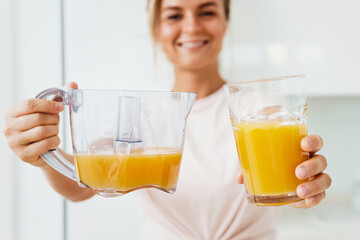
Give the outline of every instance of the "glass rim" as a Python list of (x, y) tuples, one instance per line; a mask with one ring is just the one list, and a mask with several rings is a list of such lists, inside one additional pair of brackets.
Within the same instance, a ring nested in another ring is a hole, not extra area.
[(241, 82), (235, 83), (227, 84), (222, 87), (226, 88), (230, 88), (244, 85), (248, 84), (257, 83), (261, 83), (272, 82), (286, 80), (297, 78), (298, 79), (302, 79), (304, 80), (306, 78), (305, 75), (301, 75), (302, 74), (298, 75), (294, 75), (278, 77), (270, 78), (255, 80)]
[(108, 89), (74, 89), (68, 88), (70, 89), (64, 89), (64, 88), (62, 89), (68, 92), (71, 91), (75, 92), (79, 91), (94, 92), (109, 92), (128, 93), (137, 93), (142, 94), (142, 93), (146, 94), (148, 93), (167, 94), (176, 94), (180, 95), (181, 94), (198, 95), (194, 92), (183, 92), (173, 91), (149, 90), (126, 90)]

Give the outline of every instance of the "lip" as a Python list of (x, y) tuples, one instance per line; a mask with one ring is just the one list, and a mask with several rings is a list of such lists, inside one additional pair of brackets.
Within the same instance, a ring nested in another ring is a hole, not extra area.
[(203, 39), (205, 40), (200, 40), (182, 41), (178, 41), (176, 45), (180, 48), (186, 50), (196, 50), (201, 48), (209, 44), (209, 40), (207, 39)]

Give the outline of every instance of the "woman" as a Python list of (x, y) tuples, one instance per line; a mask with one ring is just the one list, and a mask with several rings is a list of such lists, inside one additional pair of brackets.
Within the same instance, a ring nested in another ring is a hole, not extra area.
[[(154, 0), (149, 2), (151, 30), (155, 43), (159, 43), (174, 67), (175, 77), (174, 91), (196, 92), (198, 96), (188, 120), (184, 151), (177, 191), (173, 196), (157, 190), (143, 190), (135, 192), (140, 200), (143, 216), (145, 236), (151, 239), (275, 239), (275, 208), (259, 208), (247, 203), (242, 177), (239, 167), (237, 154), (222, 88), (225, 83), (218, 71), (218, 59), (229, 18), (230, 0)], [(42, 169), (51, 186), (59, 193), (71, 201), (82, 201), (94, 195), (92, 191), (79, 187), (76, 183), (60, 174), (47, 165), (39, 155), (59, 145), (58, 130), (59, 114), (63, 109), (62, 105), (54, 102), (36, 99), (29, 99), (8, 110), (6, 114), (6, 128), (4, 132), (7, 137), (9, 145), (22, 160)], [(316, 205), (325, 198), (325, 191), (331, 184), (331, 178), (323, 172), (328, 164), (323, 156), (314, 154), (323, 147), (321, 138), (315, 134), (302, 139), (301, 146), (304, 151), (311, 153), (312, 157), (297, 167), (296, 176), (301, 179), (311, 178), (312, 180), (298, 186), (296, 193), (305, 200), (290, 205), (299, 208), (308, 208)], [(69, 83), (66, 87), (77, 88), (76, 83)], [(72, 162), (72, 156), (62, 152)]]

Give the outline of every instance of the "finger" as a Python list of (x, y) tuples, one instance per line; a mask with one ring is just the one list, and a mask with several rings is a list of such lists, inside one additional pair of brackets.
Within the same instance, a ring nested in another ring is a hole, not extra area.
[(78, 84), (75, 82), (71, 82), (67, 83), (64, 87), (65, 88), (74, 89), (78, 89)]
[(34, 114), (25, 115), (14, 119), (13, 120), (8, 127), (14, 130), (19, 131), (26, 131), (37, 126), (50, 125), (56, 125), (60, 122), (60, 118), (58, 114), (37, 113), (32, 113)]
[(11, 109), (10, 109), (8, 114), (13, 117), (17, 117), (34, 113), (44, 113), (55, 114), (60, 112), (64, 109), (63, 104), (48, 100), (38, 99), (28, 99), (20, 103)]
[(47, 125), (45, 126), (38, 126), (31, 129), (27, 131), (20, 133), (17, 137), (18, 141), (18, 145), (27, 145), (27, 144), (35, 142), (40, 141), (47, 138), (58, 135), (59, 131), (59, 129), (58, 125)]
[(271, 105), (273, 106), (269, 106), (265, 107), (261, 110), (259, 114), (261, 114), (262, 116), (266, 115), (264, 116), (270, 116), (270, 115), (278, 112), (282, 112), (284, 107), (282, 106), (284, 105)]
[(44, 153), (51, 149), (57, 148), (60, 143), (60, 138), (57, 136), (54, 136), (47, 138), (37, 142), (30, 144), (24, 148), (22, 152), (18, 156), (24, 161), (34, 165), (37, 163), (35, 162), (31, 162), (28, 160), (33, 159), (37, 159), (36, 161), (38, 161), (39, 156)]
[(243, 184), (244, 182), (242, 172), (240, 171), (237, 175), (236, 179), (239, 184)]
[(301, 142), (301, 146), (303, 150), (303, 151), (307, 152), (314, 153), (318, 151), (322, 148), (323, 144), (323, 141), (321, 137), (317, 135), (310, 135), (308, 136), (303, 138)]
[(306, 207), (308, 208), (318, 205), (326, 196), (325, 190), (324, 192), (322, 192), (316, 195), (309, 198), (306, 198), (304, 202)]
[(319, 204), (326, 196), (326, 192), (322, 192), (322, 193), (316, 195), (309, 198), (307, 198), (299, 202), (297, 202), (290, 204), (289, 205), (296, 208), (301, 208), (305, 209), (310, 208)]
[(326, 190), (330, 187), (332, 181), (329, 175), (325, 173), (321, 173), (311, 181), (300, 184), (297, 188), (297, 193), (299, 197), (304, 198), (308, 198), (312, 196), (314, 196)]
[(314, 155), (313, 157), (297, 166), (297, 167), (295, 172), (298, 179), (304, 179), (309, 178), (318, 174), (322, 172), (326, 169), (327, 165), (327, 161), (325, 157), (321, 155)]

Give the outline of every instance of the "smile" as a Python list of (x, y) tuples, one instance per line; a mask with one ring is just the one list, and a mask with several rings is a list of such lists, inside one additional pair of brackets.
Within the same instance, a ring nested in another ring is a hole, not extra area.
[(208, 40), (205, 40), (201, 41), (193, 41), (183, 42), (179, 42), (177, 45), (182, 48), (184, 49), (193, 50), (198, 49), (208, 44), (209, 42)]

